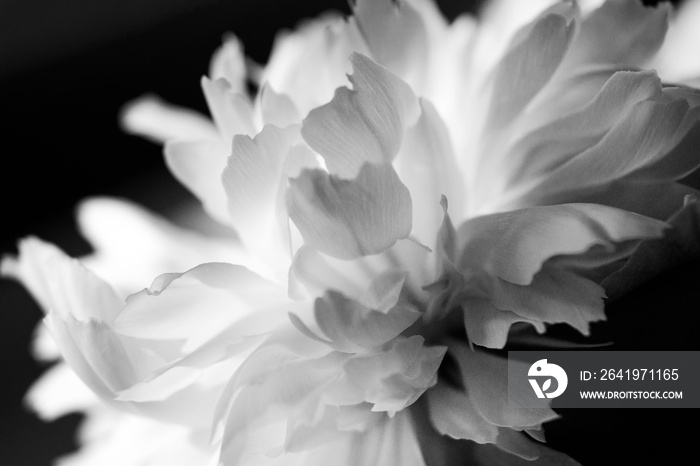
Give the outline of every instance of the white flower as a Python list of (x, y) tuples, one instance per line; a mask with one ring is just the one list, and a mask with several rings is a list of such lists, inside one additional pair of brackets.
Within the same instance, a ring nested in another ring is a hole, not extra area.
[[(521, 2), (496, 2), (480, 22), (466, 16), (449, 25), (428, 1), (358, 0), (348, 21), (328, 16), (279, 38), (268, 65), (254, 73), (260, 89), (254, 98), (245, 93), (246, 68), (240, 44), (230, 37), (215, 55), (202, 86), (213, 120), (148, 98), (133, 103), (123, 115), (127, 129), (165, 142), (165, 158), (174, 175), (200, 199), (207, 213), (236, 230), (242, 245), (185, 234), (131, 207), (102, 200), (102, 205), (151, 237), (145, 256), (119, 244), (92, 212), (84, 216), (85, 232), (99, 247), (92, 266), (123, 291), (136, 286), (124, 264), (135, 261), (144, 272), (159, 274), (147, 289), (123, 299), (102, 279), (46, 243), (31, 238), (21, 243), (19, 258), (3, 261), (3, 272), (22, 280), (47, 312), (46, 321), (65, 360), (107, 408), (87, 407), (93, 419), (114, 418), (115, 431), (91, 443), (121, 449), (121, 439), (134, 444), (146, 465), (174, 461), (165, 448), (175, 443), (183, 449), (181, 462), (219, 462), (224, 465), (299, 464), (395, 465), (452, 464), (463, 452), (487, 463), (542, 459), (559, 465), (575, 461), (544, 446), (542, 424), (557, 416), (551, 409), (527, 409), (508, 403), (506, 360), (487, 349), (503, 349), (513, 327), (532, 326), (542, 334), (551, 323), (565, 323), (588, 335), (590, 322), (605, 319), (602, 280), (620, 267), (642, 240), (662, 237), (669, 216), (682, 207), (682, 198), (695, 190), (677, 182), (700, 165), (694, 144), (698, 129), (700, 94), (688, 87), (662, 85), (655, 72), (636, 69), (654, 57), (664, 38), (668, 8), (645, 8), (633, 1), (610, 0), (582, 15), (574, 1), (544, 2), (524, 19), (508, 16)], [(163, 449), (141, 450), (156, 438)]]

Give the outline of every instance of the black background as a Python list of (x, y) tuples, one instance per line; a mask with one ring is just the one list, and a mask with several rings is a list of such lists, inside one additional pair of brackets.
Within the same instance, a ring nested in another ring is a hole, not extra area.
[[(258, 62), (266, 61), (276, 30), (293, 27), (300, 20), (330, 9), (346, 12), (350, 10), (344, 0), (259, 0), (255, 2), (208, 0), (1, 0), (0, 5), (0, 150), (3, 158), (0, 164), (0, 253), (14, 253), (16, 239), (31, 233), (54, 242), (75, 257), (90, 250), (76, 231), (73, 216), (74, 204), (88, 196), (107, 195), (124, 197), (166, 214), (171, 206), (193, 198), (168, 175), (163, 163), (160, 147), (120, 131), (117, 117), (124, 103), (146, 93), (155, 93), (170, 102), (207, 112), (198, 79), (207, 72), (210, 57), (226, 31), (234, 32), (243, 41), (247, 54)], [(0, 281), (0, 466), (49, 465), (51, 458), (74, 449), (74, 431), (80, 417), (73, 415), (45, 425), (21, 405), (24, 392), (44, 369), (28, 353), (30, 335), (41, 314), (29, 296), (16, 282)], [(586, 464), (681, 464), (684, 453), (694, 453), (696, 410), (645, 409), (627, 410), (570, 410), (561, 410), (563, 418), (546, 426), (550, 444)], [(611, 349), (654, 350), (698, 350), (698, 318), (700, 264), (696, 260), (660, 277), (656, 281), (608, 307), (609, 323), (595, 326), (595, 338), (616, 341)], [(476, 2), (454, 0), (439, 2), (448, 16), (476, 8)]]

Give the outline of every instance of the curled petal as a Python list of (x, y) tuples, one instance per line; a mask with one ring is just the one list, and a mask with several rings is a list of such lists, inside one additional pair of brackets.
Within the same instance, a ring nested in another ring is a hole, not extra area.
[[(122, 334), (140, 338), (157, 339), (181, 339), (189, 342), (189, 346), (194, 347), (254, 312), (283, 306), (286, 301), (286, 294), (284, 290), (243, 267), (224, 263), (209, 263), (200, 265), (184, 273), (165, 274), (156, 278), (150, 288), (129, 297), (126, 306), (115, 322), (115, 328)], [(280, 310), (280, 315), (285, 316), (284, 311)]]
[[(525, 322), (534, 325), (540, 333), (545, 331), (541, 315), (531, 319), (523, 315), (512, 312), (513, 308), (508, 306), (497, 307), (489, 299), (476, 299), (472, 298), (464, 301), (462, 305), (464, 317), (464, 323), (469, 341), (475, 344), (489, 348), (501, 348), (505, 346), (510, 328), (514, 323)], [(602, 301), (599, 306), (602, 308)]]
[[(95, 249), (95, 253), (82, 260), (87, 266), (127, 295), (141, 289), (163, 272), (187, 270), (199, 264), (217, 260), (248, 265), (252, 260), (238, 243), (227, 237), (212, 237), (180, 227), (136, 204), (119, 199), (105, 198), (90, 198), (79, 203), (77, 215), (80, 231)], [(200, 215), (203, 219), (199, 224), (203, 229), (207, 226), (205, 214), (194, 209), (186, 211), (189, 216)]]
[(463, 246), (458, 263), (459, 270), (473, 270), (478, 267), (492, 276), (498, 277), (513, 284), (524, 285), (531, 283), (536, 272), (540, 270), (545, 260), (557, 255), (582, 253), (595, 245), (660, 236), (666, 227), (665, 223), (625, 211), (593, 204), (565, 204), (567, 205), (537, 207), (479, 217), (467, 221), (459, 228), (458, 235)]

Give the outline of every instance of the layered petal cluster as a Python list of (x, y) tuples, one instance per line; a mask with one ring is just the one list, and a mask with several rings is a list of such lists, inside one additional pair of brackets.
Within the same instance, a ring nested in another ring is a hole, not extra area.
[[(278, 37), (267, 67), (249, 69), (239, 42), (230, 36), (212, 58), (209, 74), (201, 83), (212, 119), (145, 97), (124, 110), (125, 128), (165, 143), (165, 159), (174, 176), (190, 189), (213, 218), (234, 230), (239, 240), (206, 238), (177, 229), (136, 208), (106, 200), (94, 201), (110, 210), (103, 216), (88, 203), (83, 228), (99, 252), (87, 262), (102, 278), (48, 244), (32, 238), (21, 243), (19, 257), (3, 261), (3, 272), (23, 282), (47, 312), (45, 320), (64, 359), (97, 398), (88, 406), (69, 401), (54, 413), (87, 408), (95, 424), (109, 423), (109, 429), (89, 442), (85, 455), (142, 443), (153, 436), (138, 460), (143, 464), (304, 465), (340, 464), (355, 465), (448, 465), (460, 460), (576, 464), (544, 445), (543, 424), (557, 416), (551, 409), (527, 409), (508, 401), (506, 359), (500, 354), (515, 327), (545, 332), (550, 324), (567, 324), (587, 336), (592, 322), (604, 320), (605, 285), (639, 263), (640, 241), (661, 238), (680, 223), (666, 221), (686, 203), (686, 215), (694, 208), (688, 176), (699, 167), (700, 94), (689, 86), (664, 84), (653, 70), (643, 70), (661, 48), (669, 12), (667, 7), (647, 8), (635, 1), (611, 0), (581, 9), (575, 0), (534, 2), (525, 12), (521, 1), (494, 1), (479, 19), (464, 16), (448, 23), (430, 1), (356, 0), (351, 18), (327, 16)], [(117, 217), (140, 228), (148, 254), (134, 253), (102, 225)], [(35, 406), (51, 413), (46, 395), (35, 395)], [(171, 444), (178, 444), (180, 464), (166, 453)], [(258, 87), (255, 95), (248, 94), (247, 79)]]

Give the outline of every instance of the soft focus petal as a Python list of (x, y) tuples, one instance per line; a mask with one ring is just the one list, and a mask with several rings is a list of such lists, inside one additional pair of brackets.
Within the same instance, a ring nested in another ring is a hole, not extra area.
[[(82, 260), (88, 267), (117, 288), (125, 296), (141, 289), (152, 281), (154, 277), (166, 272), (187, 270), (199, 264), (218, 260), (249, 265), (253, 263), (249, 256), (232, 238), (220, 237), (211, 237), (181, 228), (140, 206), (124, 200), (108, 198), (92, 198), (79, 203), (77, 215), (80, 231), (95, 249), (95, 253)], [(192, 218), (194, 213), (187, 213)]]
[(289, 96), (275, 92), (269, 84), (265, 84), (260, 92), (260, 102), (263, 124), (271, 124), (283, 128), (292, 124), (301, 123), (301, 118), (295, 105)]
[(300, 116), (305, 117), (311, 109), (327, 103), (333, 96), (335, 89), (346, 82), (346, 73), (350, 71), (350, 64), (347, 59), (352, 52), (368, 53), (357, 27), (335, 14), (327, 14), (316, 20), (304, 22), (296, 31), (283, 31), (276, 37), (269, 61), (263, 72), (262, 82), (268, 82), (276, 91), (290, 96), (298, 109)]
[(204, 116), (191, 110), (177, 107), (166, 103), (156, 97), (150, 96), (144, 96), (129, 103), (122, 109), (121, 124), (128, 133), (140, 135), (161, 143), (173, 140), (183, 140), (192, 141), (213, 139), (217, 137), (217, 132), (211, 121)]
[(246, 95), (246, 75), (247, 73), (243, 45), (235, 36), (229, 34), (224, 37), (222, 46), (217, 49), (210, 60), (209, 73), (209, 77), (214, 80), (222, 78), (231, 86), (230, 91), (233, 93)]
[(669, 29), (662, 47), (646, 66), (658, 70), (662, 77), (666, 80), (679, 82), (700, 76), (700, 58), (697, 53), (697, 45), (700, 41), (700, 30), (697, 26), (700, 19), (700, 0), (685, 0), (679, 4), (672, 16)]
[(206, 466), (214, 466), (216, 462), (216, 450), (209, 445), (201, 433), (194, 434), (186, 427), (168, 424), (132, 415), (112, 412), (102, 409), (90, 414), (87, 421), (81, 428), (81, 442), (84, 446), (79, 452), (59, 458), (58, 466), (118, 466), (126, 464), (137, 466), (165, 466), (191, 464)]
[(425, 72), (420, 65), (428, 60), (428, 37), (427, 24), (429, 13), (436, 14), (435, 10), (426, 13), (427, 8), (432, 8), (433, 4), (420, 5), (420, 10), (416, 8), (421, 2), (401, 0), (397, 2), (390, 0), (359, 0), (353, 5), (354, 18), (372, 56), (376, 61), (395, 73), (405, 76), (412, 82), (418, 82), (420, 74)]
[(25, 401), (43, 420), (51, 421), (69, 413), (84, 410), (99, 401), (94, 394), (76, 374), (68, 364), (62, 362), (54, 365), (36, 382), (32, 386), (26, 395)]
[(19, 280), (32, 294), (46, 313), (50, 312), (56, 314), (61, 320), (70, 317), (86, 323), (92, 318), (111, 323), (122, 308), (123, 303), (114, 290), (78, 261), (67, 256), (55, 246), (33, 237), (21, 241), (18, 247), (20, 256), (16, 258), (8, 257), (4, 258), (0, 269), (3, 275)]
[(171, 141), (165, 145), (164, 152), (166, 164), (173, 175), (199, 199), (209, 214), (215, 219), (225, 224), (229, 223), (226, 213), (226, 199), (223, 187), (220, 182), (212, 182), (220, 177), (224, 169), (228, 149), (218, 138), (202, 140)]
[(610, 63), (623, 69), (637, 67), (656, 53), (663, 42), (667, 27), (670, 5), (664, 1), (653, 7), (644, 6), (641, 2), (622, 0), (607, 0), (600, 8), (596, 9), (584, 20), (579, 34), (573, 44), (565, 65), (570, 68), (583, 64), (603, 65)]
[(251, 102), (243, 95), (237, 93), (236, 88), (223, 78), (213, 79), (202, 77), (201, 84), (209, 108), (217, 128), (223, 140), (224, 146), (228, 148), (235, 134), (252, 135), (256, 133), (254, 123)]

